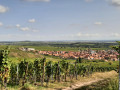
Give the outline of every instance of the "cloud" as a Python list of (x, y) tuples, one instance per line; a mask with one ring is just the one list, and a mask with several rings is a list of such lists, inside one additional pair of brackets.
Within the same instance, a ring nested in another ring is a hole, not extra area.
[(84, 33), (79, 33), (73, 36), (82, 37), (97, 37), (102, 36), (100, 34), (96, 33), (91, 34), (87, 33), (83, 34)]
[(34, 28), (26, 27), (20, 27), (20, 25), (19, 24), (15, 25), (20, 29), (18, 30), (24, 31), (35, 32), (39, 32), (39, 30)]
[(93, 24), (98, 25), (102, 25), (102, 22), (96, 22)]
[(24, 0), (22, 1), (34, 2), (50, 2), (52, 0)]
[(120, 37), (120, 33), (112, 33), (111, 36), (116, 37)]
[(120, 0), (111, 0), (112, 4), (116, 6), (120, 6)]
[(22, 27), (24, 28), (20, 28), (20, 30), (24, 31), (28, 31), (31, 30), (27, 27)]
[(0, 13), (4, 13), (8, 11), (9, 9), (10, 8), (0, 5)]
[(37, 22), (36, 21), (35, 19), (31, 19), (29, 20), (28, 21), (28, 22), (33, 23)]
[(2, 24), (4, 23), (0, 22), (0, 27), (4, 25)]
[(16, 24), (16, 27), (19, 28), (20, 26), (20, 24)]

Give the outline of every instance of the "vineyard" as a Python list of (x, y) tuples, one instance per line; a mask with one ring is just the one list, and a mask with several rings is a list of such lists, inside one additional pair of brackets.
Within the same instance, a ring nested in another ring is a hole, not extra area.
[(21, 61), (18, 63), (13, 63), (10, 61), (8, 56), (9, 52), (6, 48), (5, 50), (0, 50), (0, 76), (1, 90), (7, 89), (7, 86), (23, 86), (27, 83), (31, 83), (29, 84), (45, 87), (49, 87), (49, 83), (64, 82), (73, 81), (71, 80), (75, 79), (77, 80), (79, 76), (82, 77), (87, 77), (91, 76), (94, 72), (104, 72), (114, 70), (117, 72), (118, 72), (118, 66), (116, 65), (113, 66), (112, 63), (108, 63), (105, 65), (100, 65), (97, 63), (88, 63), (86, 64), (81, 61), (81, 58), (79, 58), (74, 62), (68, 62), (65, 60), (58, 61), (58, 62), (46, 61), (46, 58), (38, 58), (33, 61), (34, 62), (29, 62), (25, 59)]

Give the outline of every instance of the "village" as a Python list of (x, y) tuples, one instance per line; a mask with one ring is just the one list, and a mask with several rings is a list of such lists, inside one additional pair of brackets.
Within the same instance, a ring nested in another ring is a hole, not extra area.
[(20, 50), (25, 51), (31, 51), (36, 53), (37, 51), (37, 54), (45, 55), (54, 56), (66, 59), (76, 59), (80, 57), (80, 58), (90, 60), (102, 60), (109, 61), (107, 60), (117, 61), (118, 59), (118, 53), (116, 51), (112, 50), (94, 50), (90, 49), (84, 50), (80, 50), (76, 52), (70, 51), (46, 51), (36, 50), (33, 48), (27, 48), (21, 47), (23, 48), (19, 48)]

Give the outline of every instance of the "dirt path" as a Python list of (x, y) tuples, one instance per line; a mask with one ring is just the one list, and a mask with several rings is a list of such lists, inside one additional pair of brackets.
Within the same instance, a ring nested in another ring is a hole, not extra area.
[(85, 78), (81, 79), (83, 80), (78, 80), (77, 82), (73, 84), (69, 87), (67, 87), (60, 89), (59, 88), (56, 90), (74, 90), (84, 86), (90, 85), (94, 83), (98, 82), (105, 79), (115, 77), (118, 75), (115, 71), (109, 71), (111, 72), (107, 72), (101, 73), (103, 72), (98, 73), (98, 72), (93, 74), (92, 76)]
[(93, 80), (88, 82), (84, 82), (72, 85), (71, 87), (67, 87), (67, 88), (61, 90), (74, 90), (84, 86), (91, 85), (93, 83), (98, 82), (103, 80), (105, 79), (96, 79), (98, 80)]

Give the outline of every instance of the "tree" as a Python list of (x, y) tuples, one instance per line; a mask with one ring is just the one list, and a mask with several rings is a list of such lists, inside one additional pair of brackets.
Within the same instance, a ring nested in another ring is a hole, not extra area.
[[(120, 41), (117, 41), (118, 45), (114, 46), (111, 47), (118, 52), (119, 55), (118, 55), (118, 58), (119, 58), (119, 70), (120, 70)], [(119, 74), (120, 74), (120, 73)], [(120, 76), (120, 75), (119, 75)]]
[(82, 63), (82, 60), (80, 56), (76, 61), (76, 63)]
[(67, 80), (66, 79), (69, 67), (69, 63), (64, 60), (63, 59), (60, 63), (61, 65), (61, 69), (64, 74), (65, 78), (65, 83)]
[(52, 69), (51, 64), (53, 63), (50, 61), (48, 62), (46, 62), (46, 68), (45, 66), (47, 78), (47, 82), (46, 86), (48, 86), (48, 84), (50, 77), (52, 73), (51, 71)]
[(16, 84), (14, 82), (18, 81), (17, 80), (17, 65), (12, 63), (10, 69), (10, 76), (11, 84)]
[(41, 84), (43, 87), (44, 80), (45, 68), (45, 66), (46, 58), (44, 58), (40, 60), (41, 68)]
[(59, 83), (60, 81), (60, 69), (59, 62), (55, 62), (52, 68), (53, 68), (54, 81), (55, 83), (56, 79)]
[(35, 59), (34, 64), (34, 83), (35, 81), (35, 84), (39, 77), (39, 82), (41, 78), (40, 72), (41, 74), (41, 70), (40, 59)]
[(29, 81), (32, 82), (33, 82), (34, 69), (34, 65), (31, 61), (28, 65), (28, 76), (26, 77), (29, 77)]
[(9, 81), (10, 67), (10, 62), (8, 58), (9, 51), (7, 49), (5, 50), (0, 50), (0, 81), (2, 81), (1, 84), (1, 90), (3, 85), (4, 86), (6, 90), (8, 79)]
[[(120, 81), (120, 41), (117, 41), (118, 45), (116, 46), (111, 47), (118, 52), (119, 56), (118, 55), (119, 59), (119, 83)], [(119, 84), (119, 88), (120, 90), (120, 86)]]
[(77, 63), (75, 61), (75, 66), (74, 70), (75, 68), (75, 73), (76, 79), (77, 81)]
[(20, 68), (19, 73), (21, 79), (22, 77), (22, 85), (23, 87), (26, 82), (28, 77), (27, 78), (28, 72), (28, 63), (24, 58), (24, 61), (21, 61), (19, 65), (19, 70)]
[(120, 55), (120, 41), (117, 41), (118, 45), (114, 46), (111, 47), (118, 52)]

